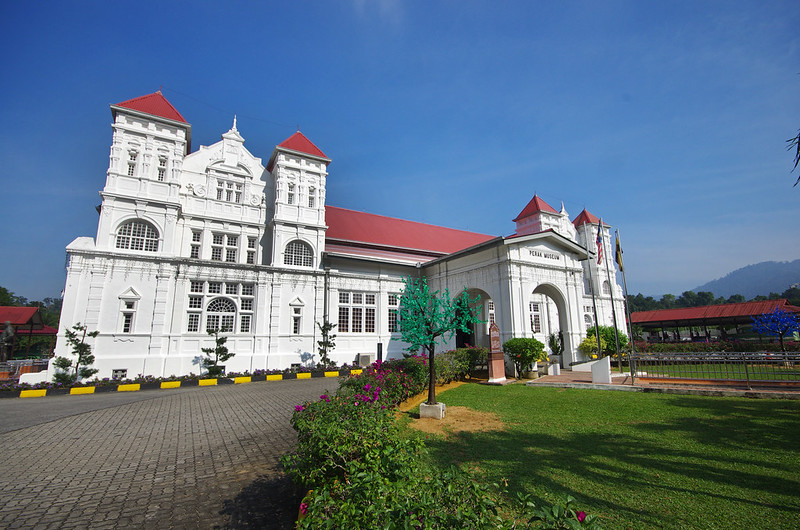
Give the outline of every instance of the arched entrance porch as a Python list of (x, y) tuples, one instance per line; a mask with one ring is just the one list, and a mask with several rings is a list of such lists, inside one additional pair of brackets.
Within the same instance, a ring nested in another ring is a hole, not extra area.
[(573, 346), (575, 342), (569, 316), (570, 314), (566, 298), (557, 286), (547, 283), (541, 283), (531, 293), (528, 303), (530, 330), (534, 337), (544, 343), (548, 352), (552, 354), (548, 341), (549, 335), (554, 333), (559, 338), (562, 345), (562, 354), (560, 363), (562, 367), (567, 366), (573, 361), (572, 356)]
[(471, 346), (489, 348), (490, 345), (489, 340), (488, 330), (495, 317), (495, 311), (494, 302), (488, 294), (484, 290), (475, 288), (467, 289), (467, 294), (473, 301), (476, 297), (480, 297), (478, 304), (478, 311), (477, 318), (481, 321), (472, 325), (470, 333), (463, 332), (458, 330), (455, 337), (456, 344), (456, 348)]

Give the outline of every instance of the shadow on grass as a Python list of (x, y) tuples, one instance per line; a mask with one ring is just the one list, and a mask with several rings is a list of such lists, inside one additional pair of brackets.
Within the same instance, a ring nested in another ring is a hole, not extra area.
[[(457, 432), (446, 439), (439, 438), (426, 442), (437, 462), (481, 469), (493, 482), (503, 477), (511, 479), (509, 491), (533, 493), (534, 502), (552, 503), (570, 494), (604, 515), (602, 524), (611, 527), (715, 527), (727, 519), (726, 527), (795, 527), (800, 521), (800, 483), (797, 479), (796, 446), (798, 429), (797, 405), (784, 407), (774, 402), (731, 401), (727, 398), (672, 397), (657, 404), (664, 407), (681, 407), (680, 412), (654, 419), (622, 416), (615, 421), (586, 424), (566, 422), (567, 427), (553, 422), (554, 427), (536, 425), (538, 418), (536, 401), (531, 403), (528, 423), (509, 423), (509, 430), (484, 433)], [(780, 448), (785, 456), (781, 458), (769, 453), (770, 448)]]
[(228, 529), (294, 529), (299, 505), (302, 498), (302, 494), (284, 473), (276, 473), (271, 475), (262, 475), (245, 488), (232, 500), (226, 500), (220, 514), (229, 517), (228, 522), (222, 527)]

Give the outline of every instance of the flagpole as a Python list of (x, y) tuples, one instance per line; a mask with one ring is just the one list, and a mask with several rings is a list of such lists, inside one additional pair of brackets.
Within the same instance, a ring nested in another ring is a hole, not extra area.
[[(616, 228), (616, 255), (619, 268), (623, 276), (624, 298), (624, 306), (626, 311), (627, 323), (627, 329), (629, 332), (631, 350), (631, 354), (635, 353), (635, 342), (632, 330), (632, 326), (629, 303), (625, 271), (623, 265), (621, 245), (620, 246), (619, 230)], [(629, 362), (632, 382), (635, 382), (635, 373), (633, 360), (631, 355)]]
[[(616, 281), (612, 282), (611, 279), (608, 256), (604, 254), (603, 257), (605, 264), (610, 291), (612, 311), (612, 316), (614, 327), (614, 331), (616, 346), (616, 351), (618, 359), (618, 368), (621, 374), (622, 368), (619, 338), (617, 326), (617, 320), (614, 301), (614, 286), (616, 285)], [(602, 231), (603, 230), (602, 223), (602, 218), (601, 220), (601, 224), (598, 229)], [(603, 238), (601, 242), (603, 245), (605, 241), (603, 233), (601, 234)]]
[[(592, 268), (594, 259), (590, 259), (589, 262), (590, 289), (590, 293), (592, 297), (595, 329), (596, 335), (595, 335), (597, 346), (597, 354), (599, 360), (601, 358), (600, 343), (596, 302), (595, 294), (594, 281), (592, 273)], [(588, 249), (587, 224), (589, 223), (584, 222), (584, 232), (586, 245), (587, 251)]]

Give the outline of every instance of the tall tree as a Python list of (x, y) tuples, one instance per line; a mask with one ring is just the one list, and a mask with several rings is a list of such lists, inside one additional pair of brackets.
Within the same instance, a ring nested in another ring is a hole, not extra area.
[(457, 330), (471, 334), (471, 325), (479, 321), (476, 315), (476, 305), (481, 297), (471, 299), (465, 290), (452, 300), (447, 289), (443, 291), (431, 291), (425, 278), (417, 279), (408, 277), (404, 279), (405, 286), (399, 302), (398, 313), (398, 327), (402, 340), (410, 345), (406, 349), (410, 352), (424, 351), (428, 352), (429, 381), (428, 404), (436, 404), (435, 393), (435, 360), (434, 356), (436, 341), (441, 337), (452, 336)]

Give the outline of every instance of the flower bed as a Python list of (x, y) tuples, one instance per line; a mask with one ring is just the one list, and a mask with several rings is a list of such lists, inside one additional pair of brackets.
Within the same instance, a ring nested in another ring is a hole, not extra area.
[[(360, 374), (344, 379), (336, 393), (296, 407), (291, 422), (298, 434), (296, 450), (282, 457), (282, 463), (287, 474), (298, 486), (308, 491), (300, 506), (299, 528), (488, 528), (597, 528), (595, 517), (575, 510), (571, 498), (555, 506), (535, 507), (528, 497), (521, 497), (514, 503), (507, 502), (500, 485), (485, 485), (475, 481), (471, 475), (455, 467), (443, 470), (432, 465), (426, 456), (427, 450), (421, 439), (402, 435), (392, 409), (402, 401), (424, 390), (428, 379), (427, 360), (418, 356), (405, 359), (375, 363)], [(470, 364), (466, 356), (453, 352), (436, 356), (437, 373), (441, 369), (444, 383), (446, 379), (467, 376)]]

